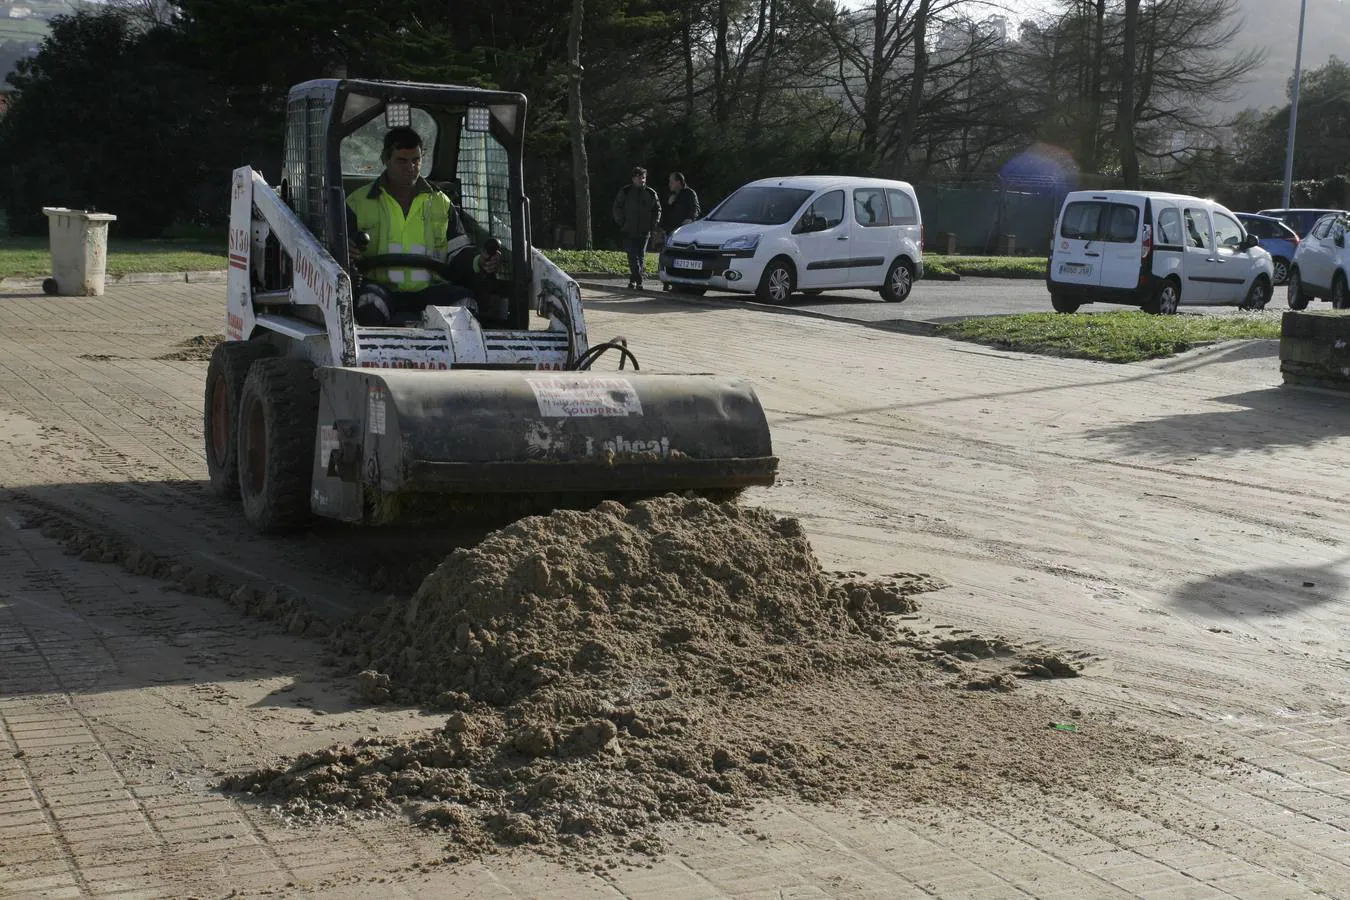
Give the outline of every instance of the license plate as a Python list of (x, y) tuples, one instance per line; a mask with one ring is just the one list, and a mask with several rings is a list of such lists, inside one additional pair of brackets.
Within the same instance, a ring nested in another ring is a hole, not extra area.
[(1092, 272), (1092, 264), (1066, 263), (1062, 263), (1059, 268), (1060, 274), (1073, 275), (1086, 275)]
[(703, 264), (701, 260), (686, 259), (677, 258), (672, 260), (672, 266), (677, 269), (696, 270), (702, 270)]

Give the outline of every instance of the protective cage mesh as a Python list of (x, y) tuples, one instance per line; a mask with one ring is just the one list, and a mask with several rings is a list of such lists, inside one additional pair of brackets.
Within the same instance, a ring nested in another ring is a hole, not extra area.
[(283, 163), (283, 175), (289, 186), (293, 209), (304, 224), (322, 241), (328, 241), (327, 224), (325, 215), (324, 176), (325, 144), (328, 104), (315, 98), (298, 98), (288, 104), (287, 117), (286, 156)]
[(461, 129), (458, 162), (462, 207), (484, 233), (482, 237), (490, 235), (501, 241), (504, 250), (511, 250), (511, 212), (509, 202), (509, 163), (507, 151), (489, 134)]

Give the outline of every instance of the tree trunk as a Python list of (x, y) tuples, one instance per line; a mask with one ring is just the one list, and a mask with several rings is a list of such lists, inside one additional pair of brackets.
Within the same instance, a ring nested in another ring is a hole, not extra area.
[(727, 39), (729, 24), (727, 5), (727, 0), (719, 0), (715, 28), (714, 67), (714, 119), (719, 124), (726, 124), (729, 111), (729, 103), (726, 95), (728, 87), (729, 61)]
[(1135, 120), (1135, 105), (1136, 51), (1140, 0), (1124, 0), (1124, 26), (1122, 70), (1116, 127), (1122, 173), (1125, 189), (1137, 189), (1140, 185), (1140, 169), (1134, 134)]
[(584, 16), (584, 0), (573, 0), (570, 27), (568, 36), (569, 78), (568, 117), (572, 149), (572, 163), (576, 210), (576, 243), (579, 248), (590, 249), (593, 243), (590, 196), (590, 184), (586, 143), (586, 129), (582, 101), (582, 67), (580, 49)]
[(929, 58), (926, 48), (926, 27), (928, 22), (932, 0), (920, 0), (915, 16), (913, 28), (913, 46), (914, 60), (909, 98), (906, 106), (897, 155), (899, 165), (903, 167), (907, 161), (913, 144), (919, 118), (929, 63)]
[(685, 121), (692, 122), (694, 115), (695, 89), (694, 79), (695, 75), (693, 52), (692, 24), (689, 4), (685, 4), (682, 13), (682, 41), (685, 61), (684, 88)]
[(865, 157), (864, 164), (868, 167), (876, 167), (880, 137), (883, 89), (886, 49), (885, 43), (888, 27), (890, 0), (876, 0), (873, 17), (874, 33), (871, 51), (871, 65), (866, 80), (862, 122), (862, 149)]
[(1096, 0), (1096, 13), (1090, 52), (1090, 81), (1088, 95), (1088, 115), (1085, 120), (1081, 146), (1082, 170), (1094, 173), (1098, 167), (1098, 152), (1104, 108), (1103, 88), (1105, 45), (1104, 30), (1106, 7), (1106, 0)]
[(769, 71), (773, 61), (776, 47), (776, 17), (778, 0), (768, 0), (767, 37), (764, 54), (761, 60), (760, 68), (751, 118), (752, 126), (758, 126), (767, 91)]

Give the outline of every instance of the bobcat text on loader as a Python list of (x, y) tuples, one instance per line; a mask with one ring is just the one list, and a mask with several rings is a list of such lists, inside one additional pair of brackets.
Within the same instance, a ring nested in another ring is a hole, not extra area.
[[(223, 496), (241, 498), (246, 519), (264, 533), (303, 527), (312, 514), (357, 523), (384, 523), (407, 517), (450, 513), (465, 496), (624, 497), (690, 490), (714, 493), (773, 483), (777, 467), (764, 412), (752, 386), (737, 377), (637, 373), (637, 361), (621, 342), (589, 343), (578, 285), (531, 246), (529, 207), (523, 184), (524, 95), (463, 87), (355, 80), (321, 80), (302, 83), (289, 92), (282, 184), (275, 190), (251, 167), (233, 172), (226, 338), (213, 352), (205, 382), (204, 439), (212, 487)], [(475, 306), (429, 306), (414, 319), (375, 327), (357, 324), (353, 300), (363, 270), (400, 265), (444, 273), (445, 260), (403, 254), (349, 258), (346, 194), (379, 175), (383, 135), (393, 126), (409, 124), (424, 138), (424, 176), (453, 199), (465, 233), (476, 246), (501, 243), (502, 264)], [(601, 375), (590, 366), (608, 351), (619, 355), (619, 368)]]

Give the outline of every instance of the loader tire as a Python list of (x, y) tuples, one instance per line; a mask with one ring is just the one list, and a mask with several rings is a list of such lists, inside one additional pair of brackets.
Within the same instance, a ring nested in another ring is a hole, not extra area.
[(239, 400), (248, 372), (253, 363), (271, 354), (271, 348), (265, 344), (231, 341), (218, 344), (213, 350), (206, 376), (203, 421), (203, 433), (209, 477), (213, 490), (224, 499), (234, 500), (239, 498), (238, 436)]
[(238, 475), (245, 518), (261, 533), (280, 533), (305, 527), (311, 516), (310, 497), (314, 460), (319, 390), (312, 363), (302, 360), (269, 357), (253, 363), (241, 393), (238, 426)]

